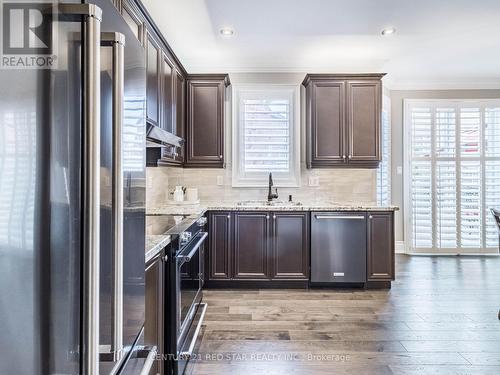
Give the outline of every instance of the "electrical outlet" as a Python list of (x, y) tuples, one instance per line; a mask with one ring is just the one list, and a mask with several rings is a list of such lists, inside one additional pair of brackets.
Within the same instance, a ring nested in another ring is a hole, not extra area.
[(398, 175), (402, 175), (403, 174), (403, 170), (402, 166), (397, 166), (397, 167), (396, 171)]
[(310, 176), (309, 179), (309, 186), (311, 187), (315, 187), (319, 186), (319, 177), (317, 176)]
[(219, 186), (223, 186), (224, 184), (224, 180), (223, 176), (217, 176), (217, 185)]
[(147, 179), (147, 188), (152, 188), (153, 186), (153, 180), (152, 176), (148, 176)]

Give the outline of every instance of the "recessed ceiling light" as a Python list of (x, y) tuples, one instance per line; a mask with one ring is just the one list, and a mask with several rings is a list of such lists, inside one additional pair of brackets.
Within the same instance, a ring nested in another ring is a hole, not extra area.
[(387, 27), (389, 28), (384, 28), (381, 32), (381, 34), (385, 36), (388, 35), (394, 34), (396, 31), (397, 30), (393, 27)]
[(229, 27), (225, 27), (220, 29), (220, 34), (223, 36), (230, 36), (234, 35), (234, 29), (233, 29)]

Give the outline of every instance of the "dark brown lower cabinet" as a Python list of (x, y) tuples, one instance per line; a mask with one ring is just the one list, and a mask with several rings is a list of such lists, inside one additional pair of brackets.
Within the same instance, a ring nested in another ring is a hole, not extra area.
[(225, 281), (239, 283), (244, 281), (267, 282), (307, 281), (309, 277), (309, 212), (218, 212), (214, 211), (209, 214), (210, 247), (208, 253), (207, 280), (218, 282)]
[[(208, 286), (217, 286), (230, 287), (234, 286), (257, 287), (268, 284), (272, 286), (285, 287), (292, 285), (307, 286), (310, 273), (310, 213), (298, 211), (267, 212), (229, 211), (220, 212), (214, 211), (209, 214), (209, 224), (210, 238), (207, 258), (207, 276)], [(390, 211), (367, 212), (367, 287), (384, 288), (390, 287), (390, 282), (395, 278), (394, 259), (394, 213)]]
[(367, 281), (389, 281), (394, 280), (395, 275), (394, 260), (394, 225), (394, 212), (370, 212), (368, 216), (367, 267)]
[(234, 228), (234, 279), (269, 279), (271, 275), (269, 264), (269, 229), (270, 213), (266, 212), (260, 212), (246, 213), (238, 212), (234, 214), (235, 221)]
[(271, 261), (273, 270), (272, 279), (309, 279), (309, 212), (281, 212), (279, 213), (274, 213), (272, 219), (272, 230), (273, 248)]
[[(145, 299), (146, 305), (145, 314), (144, 341), (147, 346), (157, 346), (159, 354), (163, 352), (163, 332), (164, 322), (163, 318), (164, 298), (164, 252), (162, 251), (152, 260), (146, 266), (145, 280), (146, 286)], [(163, 361), (156, 361), (150, 372), (152, 374), (163, 374)]]
[(231, 218), (232, 217), (231, 212), (212, 212), (209, 216), (208, 226), (209, 228), (209, 248), (210, 250), (208, 255), (207, 270), (208, 280), (229, 280), (232, 276), (232, 268), (231, 263), (232, 259), (231, 254), (231, 250), (232, 232), (231, 227), (232, 223)]

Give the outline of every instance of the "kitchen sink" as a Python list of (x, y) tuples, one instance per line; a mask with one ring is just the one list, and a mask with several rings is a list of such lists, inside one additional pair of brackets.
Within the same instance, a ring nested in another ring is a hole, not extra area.
[(302, 206), (302, 203), (300, 202), (278, 201), (280, 200), (273, 201), (261, 200), (248, 200), (244, 201), (241, 201), (236, 204), (239, 206), (289, 206), (293, 207), (294, 206)]

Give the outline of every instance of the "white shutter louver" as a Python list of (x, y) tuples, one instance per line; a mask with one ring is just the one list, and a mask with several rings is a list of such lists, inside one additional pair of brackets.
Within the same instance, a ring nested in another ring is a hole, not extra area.
[(473, 101), (447, 101), (443, 100), (427, 101), (409, 100), (407, 106), (406, 126), (410, 127), (409, 136), (410, 156), (408, 181), (411, 215), (410, 231), (414, 251), (427, 252), (497, 252), (499, 244), (497, 226), (488, 208), (500, 206), (500, 110), (499, 101)]
[(437, 161), (436, 166), (436, 217), (437, 247), (444, 248), (457, 248), (457, 234), (456, 211), (456, 166), (454, 161)]
[(390, 108), (384, 108), (382, 112), (382, 122), (381, 126), (382, 136), (382, 142), (381, 146), (382, 152), (382, 160), (377, 170), (377, 203), (380, 205), (391, 205), (391, 180), (390, 176), (391, 170), (390, 166), (391, 164), (391, 125), (389, 111), (390, 113)]
[(275, 187), (300, 187), (300, 124), (299, 117), (296, 111), (300, 92), (297, 86), (287, 85), (258, 85), (245, 85), (233, 87), (233, 129), (232, 187), (262, 187), (267, 186), (269, 173), (273, 173), (273, 179)]
[(244, 170), (247, 172), (288, 172), (290, 168), (289, 162), (290, 138), (290, 103), (286, 100), (260, 99), (244, 99), (243, 104), (244, 128)]

